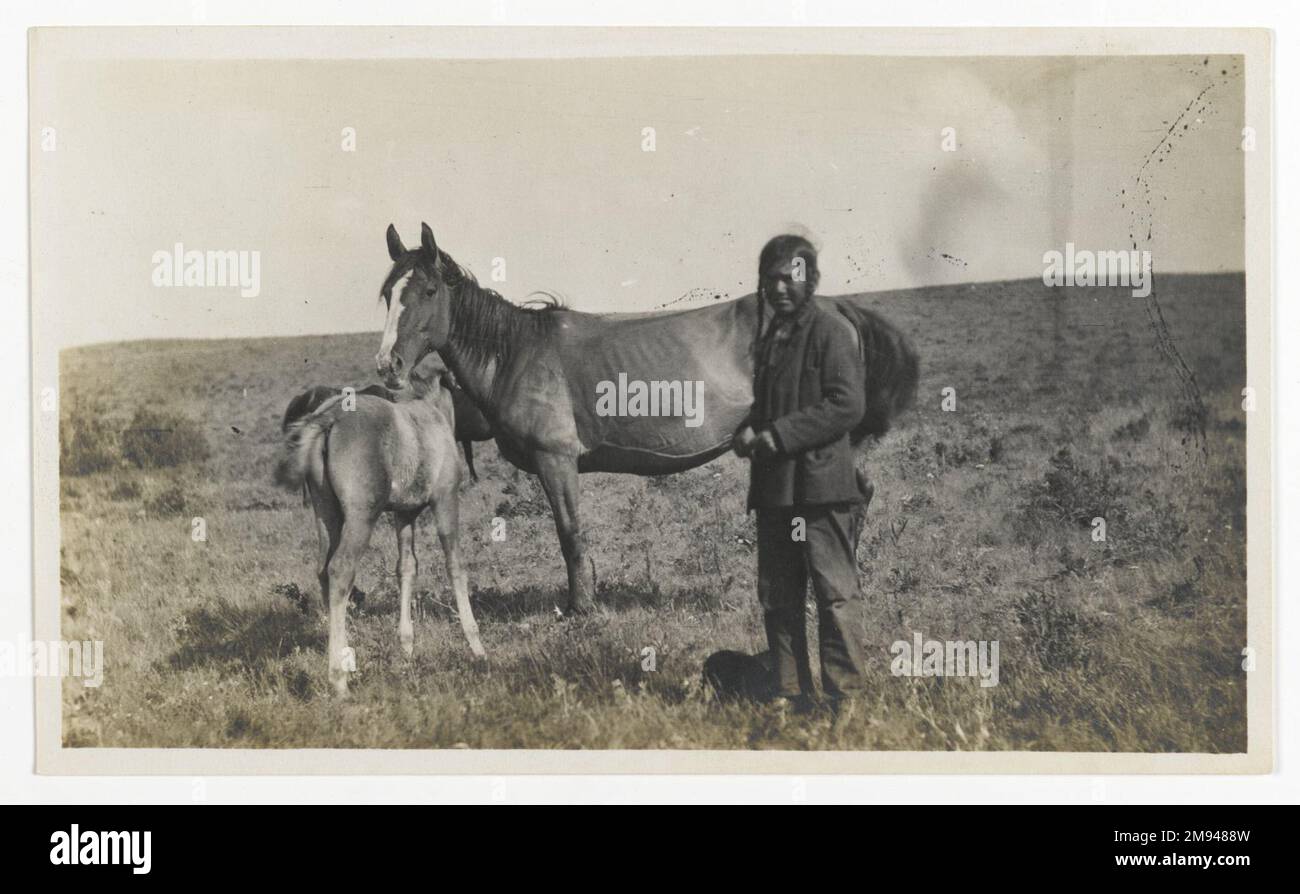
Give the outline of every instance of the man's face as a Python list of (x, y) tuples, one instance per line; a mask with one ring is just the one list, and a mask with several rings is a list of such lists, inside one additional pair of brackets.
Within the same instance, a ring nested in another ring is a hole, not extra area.
[(811, 292), (807, 275), (807, 263), (801, 258), (788, 258), (771, 266), (763, 273), (762, 281), (763, 293), (767, 302), (777, 315), (784, 316), (795, 313), (808, 299)]

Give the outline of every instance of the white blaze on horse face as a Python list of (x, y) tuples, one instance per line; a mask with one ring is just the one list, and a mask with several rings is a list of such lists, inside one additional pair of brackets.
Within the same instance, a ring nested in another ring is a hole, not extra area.
[(377, 359), (378, 363), (382, 366), (387, 366), (390, 359), (390, 355), (397, 339), (399, 320), (405, 308), (400, 299), (406, 285), (414, 271), (409, 271), (396, 282), (391, 290), (385, 327), (382, 337)]

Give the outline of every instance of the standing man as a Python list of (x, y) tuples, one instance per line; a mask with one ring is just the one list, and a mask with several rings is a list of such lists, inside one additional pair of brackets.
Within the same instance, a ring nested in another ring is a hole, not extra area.
[(752, 458), (748, 506), (758, 513), (758, 589), (774, 669), (776, 698), (801, 710), (809, 707), (814, 692), (805, 633), (806, 586), (811, 576), (818, 612), (822, 687), (836, 711), (863, 684), (862, 619), (854, 554), (852, 508), (865, 500), (855, 473), (849, 433), (864, 413), (864, 369), (853, 324), (811, 300), (819, 280), (816, 250), (806, 238), (783, 234), (770, 240), (760, 253), (758, 296), (774, 316), (757, 346), (753, 408), (732, 442), (737, 455)]

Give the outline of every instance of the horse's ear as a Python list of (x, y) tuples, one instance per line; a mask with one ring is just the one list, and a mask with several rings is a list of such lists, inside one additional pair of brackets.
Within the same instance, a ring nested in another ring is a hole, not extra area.
[(399, 260), (405, 255), (406, 251), (396, 230), (394, 225), (390, 223), (386, 233), (387, 244), (391, 259), (395, 262)]
[(424, 251), (429, 255), (431, 259), (436, 260), (438, 256), (438, 250), (434, 238), (432, 230), (427, 223), (422, 223), (421, 230), (421, 244)]

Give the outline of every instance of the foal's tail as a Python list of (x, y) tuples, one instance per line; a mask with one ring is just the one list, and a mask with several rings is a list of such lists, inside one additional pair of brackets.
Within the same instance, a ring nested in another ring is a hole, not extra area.
[(305, 487), (308, 479), (321, 482), (324, 478), (324, 464), (325, 438), (337, 420), (342, 398), (336, 397), (326, 401), (309, 415), (289, 423), (286, 428), (282, 454), (275, 471), (275, 483), (290, 490), (298, 490)]

